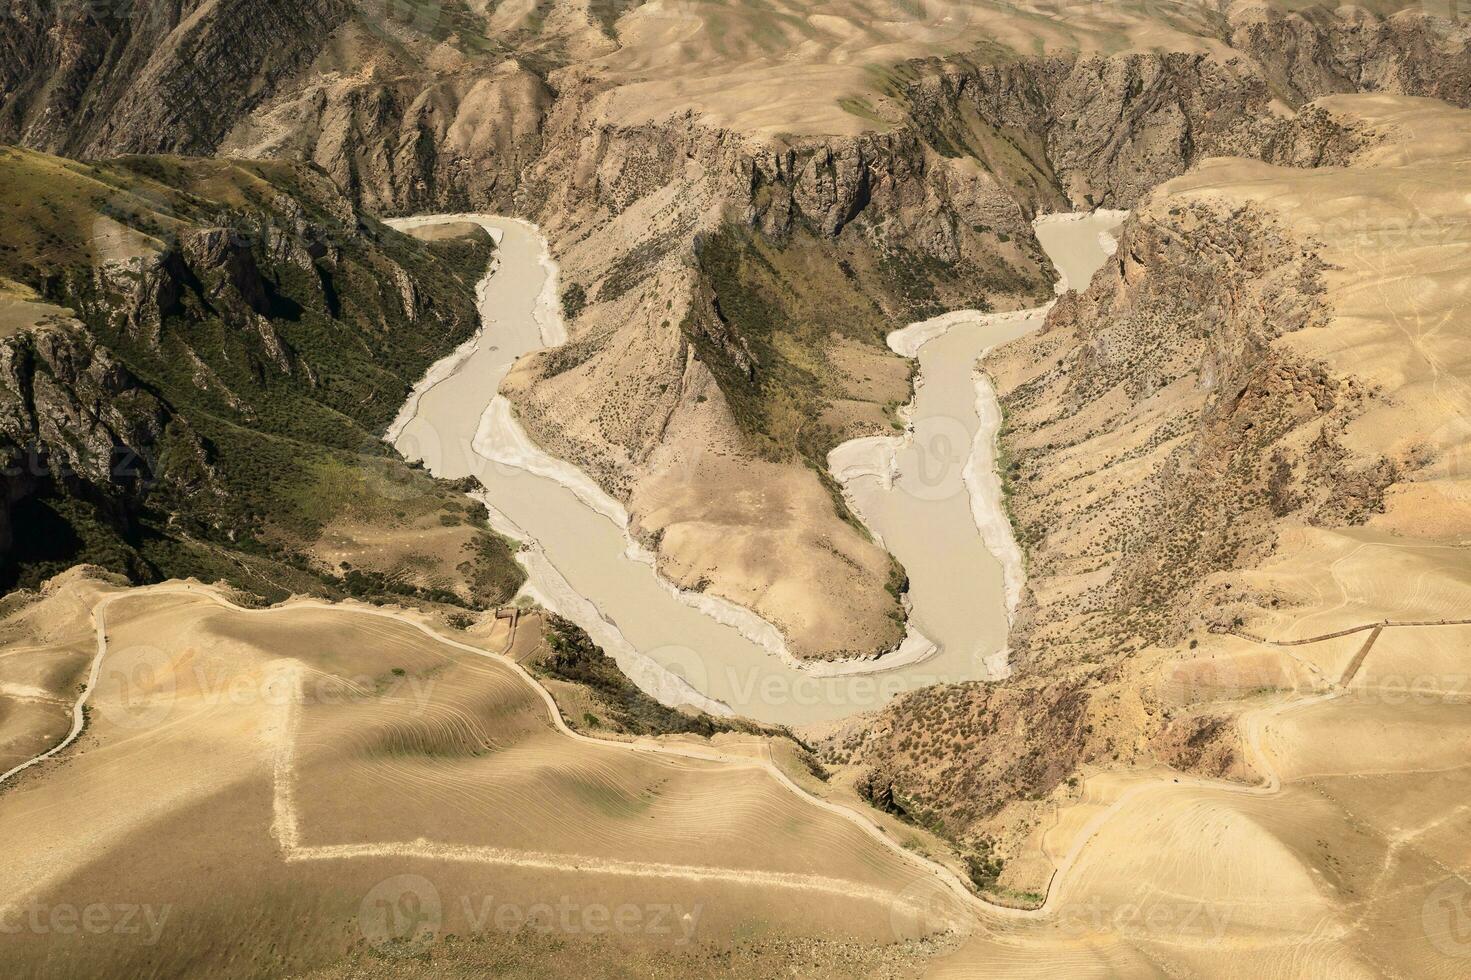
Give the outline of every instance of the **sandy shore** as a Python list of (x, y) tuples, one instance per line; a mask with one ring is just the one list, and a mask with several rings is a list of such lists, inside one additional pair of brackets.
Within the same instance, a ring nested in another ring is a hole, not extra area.
[[(955, 311), (911, 324), (888, 335), (886, 344), (898, 354), (921, 361), (912, 400), (898, 413), (906, 428), (902, 435), (865, 437), (843, 443), (828, 454), (828, 468), (854, 510), (884, 547), (903, 561), (911, 573), (912, 631), (933, 637), (935, 664), (949, 674), (995, 679), (1008, 672), (1006, 637), (1025, 586), (1024, 558), (1007, 515), (997, 460), (1002, 414), (991, 380), (978, 370), (956, 370), (975, 365), (997, 345), (1041, 327), (1052, 304), (1038, 308), (1000, 313)], [(1039, 237), (1060, 274), (1059, 296), (1071, 282), (1085, 283), (1118, 245), (1111, 233), (1127, 212), (1102, 212), (1041, 216), (1035, 223)], [(957, 481), (946, 475), (955, 468), (954, 440), (964, 438), (967, 450)], [(968, 535), (981, 543), (984, 556), (969, 550)], [(954, 494), (963, 493), (967, 505), (963, 511), (954, 505)], [(992, 591), (996, 594), (996, 613), (986, 612)]]
[(998, 440), (1003, 419), (999, 401), (990, 378), (978, 371), (975, 376), (976, 412), (980, 422), (969, 459), (963, 471), (963, 478), (969, 491), (973, 519), (984, 543), (1000, 564), (1002, 571), (1005, 605), (1008, 622), (1013, 622), (1025, 583), (1024, 558), (1005, 507), (1003, 488), (998, 471)]

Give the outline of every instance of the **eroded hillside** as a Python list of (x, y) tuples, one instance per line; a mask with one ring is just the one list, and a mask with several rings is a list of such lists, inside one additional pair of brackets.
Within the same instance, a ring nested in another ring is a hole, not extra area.
[[(1466, 240), (1465, 149), (1471, 140), (1469, 114), (1429, 100), (1333, 96), (1312, 105), (1316, 129), (1339, 132), (1344, 165), (1302, 170), (1226, 158), (1209, 160), (1152, 194), (1126, 223), (1115, 258), (1084, 293), (1063, 298), (1040, 333), (1003, 347), (986, 361), (1008, 416), (1002, 438), (1010, 507), (1028, 558), (1028, 588), (1013, 639), (1015, 675), (1000, 685), (955, 685), (914, 694), (888, 707), (873, 730), (839, 748), (870, 767), (873, 793), (971, 837), (1008, 836), (1017, 856), (1039, 813), (1074, 797), (1078, 772), (1157, 765), (1229, 779), (1254, 779), (1235, 718), (1265, 692), (1329, 690), (1351, 681), (1374, 640), (1361, 633), (1325, 663), (1317, 648), (1252, 646), (1261, 641), (1307, 641), (1382, 622), (1441, 623), (1465, 618), (1467, 507), (1471, 350), (1459, 311), (1471, 243)], [(1018, 882), (1033, 887), (1047, 867), (1024, 862)]]
[(5, 461), (4, 584), (30, 586), (77, 562), (94, 562), (142, 581), (195, 574), (226, 579), (276, 600), (294, 592), (416, 595), (478, 605), (509, 599), (522, 579), (505, 543), (477, 526), (482, 516), (457, 492), (406, 466), (379, 443), (379, 436), (426, 367), (478, 328), (473, 293), (492, 252), (488, 237), (422, 244), (387, 229), (354, 207), (326, 178), (301, 166), (133, 156), (93, 166), (13, 148), (0, 149), (0, 313), (0, 424)]
[[(1379, 90), (1466, 100), (1469, 73), (1463, 28), (1412, 9), (1383, 18), (1359, 11), (1285, 13), (1256, 3), (1147, 12), (1106, 6), (987, 10), (943, 2), (860, 16), (840, 2), (827, 7), (628, 6), (330, 5), (293, 10), (292, 44), (265, 57), (234, 50), (251, 68), (206, 91), (188, 53), (208, 47), (250, 4), (201, 3), (191, 15), (137, 17), (127, 26), (63, 7), (17, 34), (15, 63), (45, 82), (14, 87), (6, 102), (12, 133), (33, 143), (96, 153), (168, 148), (311, 160), (368, 207), (394, 212), (482, 207), (526, 215), (545, 228), (563, 265), (573, 337), (568, 350), (527, 361), (508, 386), (524, 425), (548, 449), (581, 465), (624, 501), (670, 579), (747, 604), (782, 628), (795, 654), (828, 657), (873, 653), (893, 645), (902, 611), (887, 586), (903, 577), (845, 516), (821, 472), (826, 451), (842, 439), (885, 431), (893, 424), (895, 362), (879, 341), (885, 330), (941, 308), (1017, 309), (1046, 297), (1049, 274), (1028, 223), (1035, 213), (1091, 204), (1125, 206), (1210, 153), (1299, 159), (1293, 107), (1330, 91)], [(194, 114), (165, 119), (127, 91), (168, 92), (177, 80)], [(809, 582), (833, 583), (814, 599)]]

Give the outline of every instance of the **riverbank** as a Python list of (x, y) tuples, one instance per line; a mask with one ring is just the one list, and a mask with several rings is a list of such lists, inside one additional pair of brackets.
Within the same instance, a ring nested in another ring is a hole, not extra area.
[[(963, 311), (896, 332), (890, 344), (912, 344), (923, 362), (916, 404), (943, 395), (943, 411), (924, 410), (923, 416), (950, 419), (933, 435), (948, 447), (940, 482), (947, 514), (940, 523), (908, 522), (903, 542), (889, 542), (888, 522), (879, 519), (880, 535), (911, 571), (912, 626), (899, 648), (882, 658), (839, 662), (799, 661), (790, 654), (778, 630), (749, 609), (701, 592), (683, 591), (657, 573), (654, 556), (632, 539), (626, 508), (575, 465), (546, 453), (525, 433), (498, 387), (518, 357), (565, 339), (556, 284), (557, 269), (535, 227), (519, 221), (474, 215), (410, 218), (414, 225), (471, 221), (500, 235), (496, 264), (478, 290), (484, 326), (471, 345), (438, 363), (415, 390), (391, 432), (400, 451), (448, 480), (476, 476), (494, 529), (523, 543), (518, 560), (529, 575), (522, 595), (581, 625), (639, 687), (666, 704), (792, 726), (830, 721), (880, 707), (895, 695), (921, 687), (993, 676), (1005, 647), (1007, 582), (977, 529), (962, 472), (974, 454), (980, 424), (972, 371), (980, 351), (1030, 327), (1037, 311), (998, 315), (983, 324)], [(915, 470), (897, 450), (888, 466), (905, 493), (934, 498), (934, 488), (904, 483)], [(945, 581), (954, 595), (946, 610), (925, 598)], [(985, 608), (980, 627), (968, 608)], [(972, 424), (953, 424), (961, 413), (975, 418)], [(973, 574), (984, 561), (990, 570)]]
[[(842, 486), (850, 507), (891, 553), (909, 569), (911, 627), (935, 646), (927, 666), (951, 680), (998, 679), (1008, 672), (1007, 634), (1025, 586), (1024, 557), (1011, 527), (998, 468), (997, 439), (1004, 421), (993, 384), (976, 365), (995, 347), (1041, 328), (1052, 305), (993, 314), (958, 310), (891, 332), (886, 343), (898, 354), (919, 360), (913, 400), (898, 412), (905, 429), (902, 435), (860, 438), (839, 445), (828, 457), (829, 472)], [(1059, 292), (1070, 282), (1085, 283), (1108, 258), (1107, 243), (1127, 212), (1101, 211), (1086, 215), (1044, 215), (1035, 222), (1038, 236), (1060, 273)]]

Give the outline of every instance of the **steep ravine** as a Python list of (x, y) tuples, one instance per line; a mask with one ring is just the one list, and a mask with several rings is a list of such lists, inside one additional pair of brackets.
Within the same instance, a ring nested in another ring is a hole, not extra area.
[[(252, 0), (200, 4), (190, 18), (141, 2), (127, 23), (59, 9), (30, 17), (11, 42), (4, 124), (18, 139), (94, 153), (164, 149), (307, 158), (369, 207), (388, 212), (485, 208), (525, 215), (545, 230), (564, 269), (572, 333), (566, 349), (530, 359), (508, 378), (507, 393), (534, 440), (587, 470), (631, 511), (635, 530), (672, 580), (751, 607), (781, 627), (798, 655), (847, 658), (891, 647), (898, 639), (900, 570), (836, 509), (835, 489), (820, 476), (827, 451), (845, 439), (887, 431), (893, 407), (907, 400), (881, 338), (898, 324), (947, 308), (1023, 309), (1045, 298), (1049, 276), (1028, 222), (1038, 212), (1091, 203), (1124, 206), (1210, 152), (1320, 162), (1321, 146), (1302, 147), (1291, 106), (1326, 91), (1366, 87), (1465, 98), (1465, 29), (1410, 12), (1382, 21), (1359, 13), (1278, 15), (1247, 4), (1220, 18), (1189, 52), (959, 56), (910, 62), (884, 73), (879, 92), (899, 113), (861, 136), (756, 136), (685, 113), (635, 124), (607, 115), (621, 76), (582, 65), (576, 52), (616, 48), (602, 27), (563, 17), (534, 37), (503, 33), (454, 3), (429, 20), (384, 17), (370, 5), (322, 4), (273, 15), (293, 43), (268, 54), (242, 44), (205, 63), (232, 66), (229, 79), (212, 80), (195, 55), (217, 48)], [(490, 49), (455, 40), (491, 30)], [(812, 581), (831, 583), (832, 596), (810, 597)], [(146, 94), (170, 97), (171, 116)]]

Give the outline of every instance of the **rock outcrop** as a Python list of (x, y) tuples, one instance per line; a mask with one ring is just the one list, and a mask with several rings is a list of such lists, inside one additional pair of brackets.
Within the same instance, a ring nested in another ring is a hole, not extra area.
[(0, 445), (4, 446), (3, 512), (0, 516), (0, 550), (8, 554), (15, 543), (11, 513), (15, 506), (55, 483), (64, 492), (97, 503), (125, 534), (134, 531), (137, 502), (154, 476), (148, 462), (169, 437), (191, 443), (189, 450), (200, 448), (169, 409), (106, 350), (99, 347), (80, 322), (50, 323), (0, 341), (0, 388), (8, 395), (0, 405)]
[[(489, 243), (442, 246), (435, 252), (382, 226), (350, 203), (325, 176), (299, 166), (136, 156), (91, 166), (28, 151), (0, 149), (0, 201), (14, 219), (0, 233), (0, 285), (7, 295), (7, 334), (0, 338), (0, 457), (4, 460), (0, 574), (6, 584), (29, 583), (75, 561), (93, 561), (140, 579), (205, 571), (236, 548), (270, 562), (302, 564), (324, 520), (344, 503), (313, 487), (327, 478), (352, 486), (371, 475), (371, 459), (388, 457), (376, 438), (428, 365), (478, 327), (472, 291), (489, 256)], [(428, 477), (402, 472), (394, 492), (405, 501), (434, 492)]]

